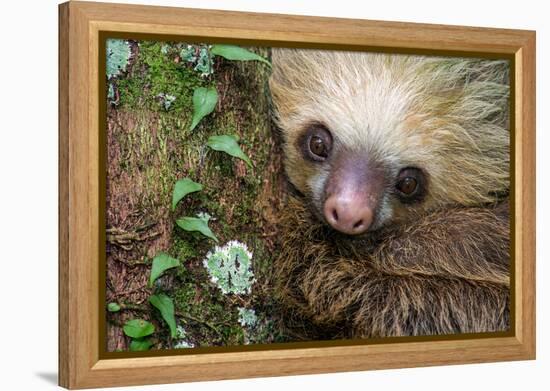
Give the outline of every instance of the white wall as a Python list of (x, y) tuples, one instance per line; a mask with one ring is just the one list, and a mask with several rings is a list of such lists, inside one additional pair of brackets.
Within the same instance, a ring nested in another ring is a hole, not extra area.
[[(2, 2), (0, 61), (2, 83), (0, 87), (0, 173), (0, 222), (1, 318), (0, 357), (3, 363), (0, 381), (4, 389), (45, 389), (54, 387), (57, 368), (57, 0), (52, 0)], [(549, 72), (549, 24), (543, 1), (463, 0), (457, 2), (441, 1), (357, 1), (227, 0), (137, 1), (133, 3), (344, 17), (527, 29), (537, 29), (538, 109), (538, 224), (538, 290), (538, 361), (520, 362), (308, 376), (160, 386), (155, 389), (218, 390), (292, 389), (305, 387), (309, 389), (330, 388), (336, 389), (357, 388), (376, 390), (394, 389), (425, 390), (541, 389), (543, 378), (548, 388), (550, 366), (548, 341), (549, 293), (548, 265), (549, 243), (542, 240), (549, 235), (549, 209), (545, 202), (550, 186), (545, 170), (550, 168), (548, 120)]]

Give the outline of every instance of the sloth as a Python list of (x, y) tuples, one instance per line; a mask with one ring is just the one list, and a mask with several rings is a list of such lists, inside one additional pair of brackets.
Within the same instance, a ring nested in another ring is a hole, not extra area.
[(296, 49), (274, 49), (272, 53), (273, 71), (269, 81), (277, 126), (282, 136), (285, 172), (292, 192), (281, 216), (281, 251), (274, 263), (276, 293), (289, 333), (301, 338), (369, 338), (505, 331), (510, 328), (509, 87), (509, 63), (503, 60)]

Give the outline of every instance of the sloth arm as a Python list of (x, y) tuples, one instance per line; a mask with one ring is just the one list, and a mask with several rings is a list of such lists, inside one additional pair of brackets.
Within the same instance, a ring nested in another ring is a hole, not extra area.
[(379, 233), (377, 237), (364, 241), (332, 235), (315, 221), (301, 203), (291, 202), (287, 211), (282, 250), (275, 267), (283, 301), (298, 309), (319, 324), (352, 323), (354, 337), (435, 334), (458, 332), (501, 330), (507, 327), (509, 291), (509, 211), (506, 201), (495, 208), (454, 208), (431, 213), (409, 225)]
[(494, 208), (456, 208), (434, 212), (409, 225), (388, 233), (372, 252), (361, 250), (355, 252), (360, 258), (367, 259), (373, 268), (383, 273), (402, 275), (437, 276), (492, 283), (509, 286), (510, 259), (510, 228), (508, 203), (504, 202)]

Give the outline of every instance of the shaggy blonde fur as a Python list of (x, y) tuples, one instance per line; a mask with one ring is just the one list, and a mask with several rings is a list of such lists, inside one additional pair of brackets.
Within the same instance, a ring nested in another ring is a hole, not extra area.
[[(320, 202), (319, 190), (323, 188), (328, 171), (304, 160), (294, 144), (309, 123), (322, 122), (332, 133), (336, 143), (350, 150), (366, 154), (385, 162), (396, 174), (399, 167), (420, 166), (429, 174), (430, 190), (427, 198), (415, 212), (422, 212), (449, 205), (476, 205), (493, 201), (509, 189), (509, 157), (508, 62), (492, 60), (381, 54), (371, 53), (284, 49), (274, 49), (273, 54), (273, 74), (269, 83), (277, 112), (277, 120), (285, 139), (285, 164), (287, 175), (296, 188), (315, 202)], [(383, 206), (392, 222), (411, 215), (410, 208), (405, 208), (394, 200), (385, 199)]]
[[(285, 169), (290, 181), (303, 197), (292, 198), (283, 217), (282, 253), (275, 265), (281, 304), (288, 309), (290, 327), (300, 329), (311, 337), (366, 337), (438, 334), (506, 330), (509, 326), (509, 220), (507, 197), (509, 190), (509, 66), (507, 61), (367, 53), (287, 49), (273, 49), (273, 73), (270, 83), (278, 123), (284, 138)], [(331, 166), (305, 160), (297, 145), (302, 134), (313, 123), (322, 123), (332, 134), (335, 147), (368, 155), (383, 163), (389, 177), (395, 177), (403, 167), (420, 167), (427, 174), (429, 187), (425, 199), (420, 203), (406, 206), (388, 191), (382, 197), (380, 209), (381, 220), (375, 231), (360, 239), (347, 237), (332, 231), (317, 218)]]

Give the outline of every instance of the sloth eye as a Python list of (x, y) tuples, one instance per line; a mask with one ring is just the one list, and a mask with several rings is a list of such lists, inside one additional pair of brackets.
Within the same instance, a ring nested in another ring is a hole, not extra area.
[(397, 191), (397, 193), (402, 203), (409, 203), (422, 200), (426, 192), (426, 179), (422, 170), (413, 167), (409, 167), (401, 170), (397, 178), (395, 187)]
[(411, 195), (416, 191), (418, 187), (418, 183), (416, 179), (412, 177), (406, 177), (402, 179), (397, 183), (397, 189), (403, 194), (407, 196)]
[(325, 127), (321, 126), (313, 126), (308, 130), (307, 135), (307, 145), (306, 149), (307, 155), (310, 159), (317, 161), (324, 161), (329, 155), (331, 151), (332, 147), (332, 137), (329, 131)]
[(313, 136), (310, 140), (309, 147), (311, 152), (315, 155), (320, 157), (325, 158), (328, 156), (327, 146), (326, 146), (324, 141), (321, 137), (317, 136)]

